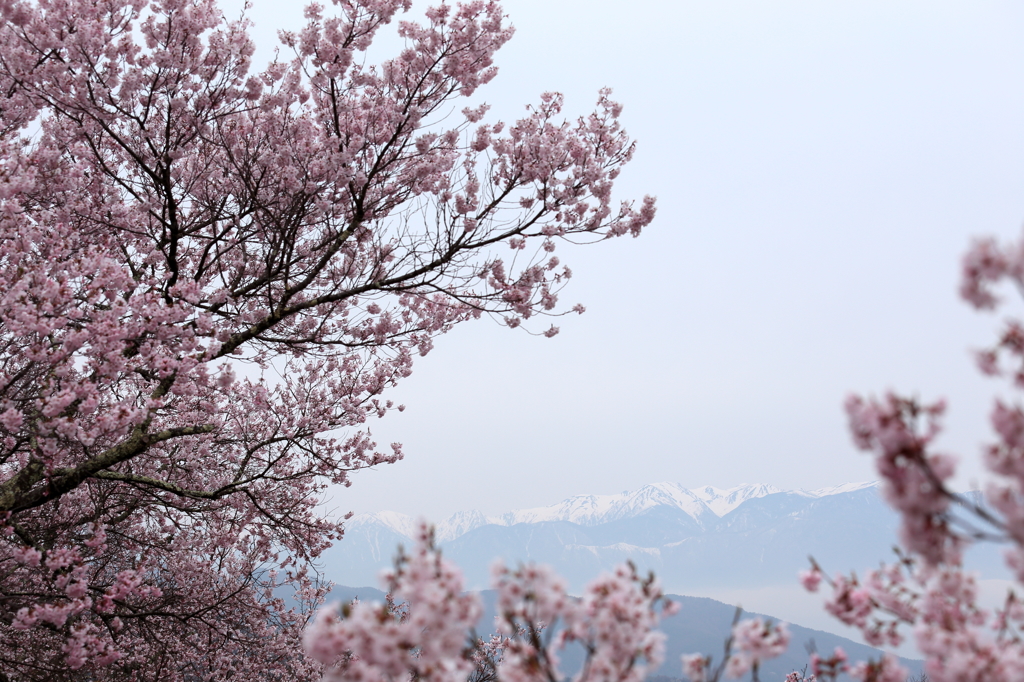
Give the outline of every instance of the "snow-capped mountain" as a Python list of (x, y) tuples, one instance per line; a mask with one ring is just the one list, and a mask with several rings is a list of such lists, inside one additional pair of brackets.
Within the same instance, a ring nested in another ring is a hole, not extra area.
[[(707, 486), (690, 490), (676, 483), (660, 483), (614, 495), (582, 495), (550, 506), (512, 511), (492, 517), (473, 510), (455, 514), (435, 526), (435, 536), (446, 555), (463, 568), (469, 585), (482, 588), (490, 584), (490, 566), (497, 557), (511, 564), (530, 561), (553, 565), (575, 589), (629, 559), (642, 570), (653, 570), (667, 588), (681, 590), (753, 587), (771, 584), (791, 584), (797, 571), (806, 567), (809, 553), (830, 570), (861, 568), (866, 559), (872, 564), (891, 558), (898, 520), (894, 512), (881, 500), (875, 483), (855, 483), (814, 490), (783, 490), (767, 485), (744, 485), (726, 489)], [(343, 585), (374, 585), (381, 570), (391, 566), (399, 546), (412, 547), (418, 519), (393, 512), (357, 515), (347, 522), (345, 537), (321, 557), (325, 576)]]
[(383, 511), (370, 514), (363, 514), (355, 515), (346, 522), (346, 529), (350, 531), (364, 527), (377, 525), (382, 526), (396, 533), (409, 539), (414, 538), (417, 525), (417, 519), (407, 515), (391, 511)]
[(478, 511), (473, 510), (462, 512), (457, 512), (435, 526), (435, 538), (442, 543), (452, 540), (466, 533), (482, 526), (495, 522)]
[[(710, 486), (688, 489), (677, 483), (666, 482), (648, 485), (636, 490), (609, 495), (579, 495), (550, 506), (510, 511), (498, 516), (487, 516), (475, 510), (459, 512), (436, 524), (436, 538), (442, 543), (451, 541), (469, 532), (486, 525), (509, 526), (550, 522), (567, 522), (587, 527), (597, 526), (638, 516), (654, 508), (663, 507), (682, 511), (701, 527), (708, 526), (749, 500), (783, 492), (809, 498), (819, 498), (874, 487), (874, 482), (852, 483), (810, 491), (798, 490), (784, 491), (774, 486), (761, 484), (746, 484), (726, 489)], [(399, 535), (412, 540), (418, 520), (413, 517), (389, 511), (355, 515), (347, 524), (350, 529), (378, 523)]]
[(721, 517), (734, 509), (746, 500), (784, 491), (770, 485), (742, 485), (731, 489), (719, 489), (712, 486), (707, 486), (689, 491), (700, 499), (701, 499), (716, 516)]
[(613, 495), (590, 495), (573, 497), (553, 506), (513, 511), (502, 515), (503, 525), (560, 521), (566, 521), (584, 526), (593, 526), (635, 516), (653, 507), (667, 506), (679, 509), (698, 521), (714, 513), (703, 500), (693, 492), (675, 483), (662, 483), (645, 486), (637, 490)]

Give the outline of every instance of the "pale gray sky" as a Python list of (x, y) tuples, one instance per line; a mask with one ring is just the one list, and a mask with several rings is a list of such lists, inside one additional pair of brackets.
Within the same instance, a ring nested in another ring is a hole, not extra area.
[[(662, 480), (727, 487), (747, 481), (810, 488), (874, 478), (869, 459), (850, 445), (841, 409), (847, 391), (882, 392), (888, 388), (951, 400), (945, 447), (964, 456), (968, 478), (977, 479), (976, 453), (988, 433), (987, 406), (1000, 384), (977, 377), (968, 352), (991, 341), (999, 318), (972, 313), (956, 296), (959, 260), (972, 235), (1018, 236), (1024, 218), (1024, 6), (1014, 2), (681, 0), (507, 0), (504, 4), (518, 35), (498, 56), (500, 75), (478, 95), (494, 105), (494, 115), (511, 121), (544, 90), (564, 91), (569, 115), (586, 114), (605, 84), (625, 106), (624, 122), (640, 146), (617, 188), (620, 198), (658, 195), (659, 216), (641, 237), (559, 252), (577, 274), (562, 300), (586, 304), (587, 314), (565, 319), (558, 338), (534, 338), (482, 321), (443, 337), (392, 397), (409, 407), (371, 426), (380, 442), (403, 441), (407, 460), (359, 475), (334, 501), (339, 508), (359, 512), (390, 509), (438, 520), (455, 511), (476, 508), (488, 513), (547, 504), (579, 493), (611, 493)], [(266, 49), (277, 27), (298, 25), (302, 6), (254, 0), (258, 39)]]

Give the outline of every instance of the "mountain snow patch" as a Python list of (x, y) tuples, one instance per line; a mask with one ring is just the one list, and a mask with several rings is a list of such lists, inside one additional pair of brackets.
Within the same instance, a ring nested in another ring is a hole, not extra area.
[[(745, 484), (726, 489), (710, 486), (688, 489), (677, 483), (663, 482), (644, 486), (640, 489), (609, 495), (579, 495), (550, 506), (510, 511), (498, 516), (487, 516), (476, 510), (458, 512), (435, 526), (436, 539), (443, 544), (486, 525), (506, 526), (550, 522), (569, 522), (584, 526), (596, 526), (622, 519), (633, 518), (654, 507), (666, 507), (679, 509), (703, 526), (731, 512), (746, 501), (779, 493), (789, 493), (811, 498), (819, 498), (847, 493), (878, 486), (877, 482), (848, 483), (814, 490), (783, 490), (767, 484)], [(347, 524), (351, 528), (377, 524), (411, 540), (418, 522), (414, 517), (390, 511), (355, 515)]]

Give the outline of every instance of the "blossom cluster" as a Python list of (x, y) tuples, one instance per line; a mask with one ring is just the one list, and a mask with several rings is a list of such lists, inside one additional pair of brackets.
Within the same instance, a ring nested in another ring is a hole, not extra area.
[[(859, 628), (869, 644), (898, 646), (909, 633), (926, 660), (926, 675), (936, 682), (988, 681), (1007, 682), (1024, 679), (1024, 607), (1013, 589), (996, 608), (980, 607), (977, 577), (963, 568), (963, 554), (972, 542), (995, 540), (1006, 542), (1005, 561), (1019, 584), (1024, 583), (1024, 409), (1001, 399), (994, 402), (990, 419), (996, 439), (983, 450), (983, 461), (993, 476), (982, 497), (954, 493), (949, 486), (957, 464), (952, 456), (933, 451), (945, 406), (943, 402), (927, 405), (891, 394), (880, 400), (851, 397), (846, 406), (855, 444), (873, 454), (886, 500), (900, 514), (902, 551), (896, 562), (868, 572), (860, 580), (854, 575), (827, 576), (816, 563), (800, 577), (805, 587), (814, 592), (824, 581), (830, 589), (824, 608), (845, 623)], [(976, 241), (963, 259), (961, 296), (978, 310), (996, 309), (1002, 302), (995, 289), (1005, 280), (1024, 290), (1024, 241), (1004, 246), (991, 239)], [(1024, 332), (1020, 320), (1009, 319), (995, 346), (977, 354), (978, 366), (985, 375), (1010, 377), (1013, 388), (1024, 388)], [(894, 661), (850, 664), (842, 657), (814, 670), (817, 676), (828, 679), (843, 670), (860, 679), (895, 681), (905, 676)]]
[[(461, 573), (434, 548), (431, 529), (421, 523), (415, 549), (410, 555), (400, 554), (395, 569), (384, 576), (383, 583), (389, 591), (389, 602), (336, 604), (323, 608), (304, 634), (305, 652), (327, 667), (325, 680), (369, 682), (424, 679), (457, 681), (490, 679), (505, 682), (561, 682), (568, 679), (559, 656), (572, 642), (582, 646), (587, 655), (581, 669), (572, 676), (573, 682), (640, 682), (664, 663), (664, 634), (656, 629), (661, 619), (678, 613), (678, 604), (666, 598), (654, 576), (643, 577), (628, 563), (590, 583), (578, 599), (567, 594), (565, 582), (549, 567), (528, 564), (512, 570), (499, 562), (493, 569), (493, 586), (497, 593), (495, 634), (486, 640), (472, 634), (478, 626), (482, 610), (478, 595), (463, 592)], [(789, 638), (785, 625), (749, 619), (734, 625), (735, 648), (726, 664), (731, 675), (737, 677), (785, 651)], [(691, 657), (684, 657), (684, 667), (696, 682), (701, 680), (708, 662), (702, 658), (696, 668)]]
[(421, 527), (419, 540), (413, 555), (399, 557), (395, 570), (386, 577), (389, 594), (410, 604), (407, 609), (396, 609), (394, 605), (359, 602), (322, 609), (304, 635), (305, 650), (312, 657), (327, 666), (326, 680), (346, 679), (367, 682), (402, 679), (404, 675), (435, 682), (464, 682), (473, 668), (472, 659), (466, 655), (466, 636), (482, 613), (478, 597), (463, 592), (462, 578), (457, 568), (432, 549), (428, 529)]
[[(399, 408), (381, 394), (411, 373), (413, 361), (455, 325), (485, 316), (550, 337), (558, 330), (537, 320), (581, 311), (558, 300), (572, 273), (559, 246), (639, 233), (654, 218), (654, 201), (615, 203), (612, 188), (634, 147), (619, 121), (621, 106), (601, 90), (593, 114), (564, 120), (560, 95), (547, 94), (517, 122), (489, 121), (474, 93), (496, 76), (495, 55), (514, 33), (499, 3), (490, 0), (437, 5), (418, 21), (400, 20), (410, 0), (345, 0), (307, 7), (302, 29), (281, 35), (285, 47), (271, 63), (256, 69), (246, 14), (229, 20), (214, 0), (14, 0), (0, 2), (0, 595), (0, 668), (15, 679), (253, 680), (314, 677), (317, 666), (298, 654), (301, 631), (324, 592), (310, 564), (344, 529), (318, 507), (328, 485), (349, 486), (352, 472), (401, 459), (401, 444), (377, 446), (366, 424)], [(371, 65), (366, 52), (390, 23), (405, 43), (393, 58)]]
[(699, 653), (682, 655), (683, 671), (692, 682), (718, 682), (724, 673), (729, 678), (740, 679), (750, 671), (754, 680), (758, 680), (758, 671), (761, 663), (784, 653), (789, 646), (790, 634), (785, 623), (767, 621), (761, 618), (740, 620), (741, 610), (737, 609), (731, 633), (725, 644), (725, 656), (718, 666), (714, 668), (712, 657)]

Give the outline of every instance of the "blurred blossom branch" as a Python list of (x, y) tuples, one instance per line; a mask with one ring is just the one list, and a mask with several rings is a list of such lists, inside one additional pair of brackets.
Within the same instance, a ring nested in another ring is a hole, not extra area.
[[(567, 595), (565, 582), (549, 567), (525, 564), (514, 571), (499, 563), (493, 567), (493, 586), (497, 593), (496, 634), (485, 640), (472, 634), (483, 611), (477, 594), (463, 592), (462, 573), (435, 548), (431, 528), (421, 523), (415, 549), (411, 555), (399, 554), (394, 570), (383, 577), (389, 600), (386, 604), (337, 604), (322, 608), (303, 638), (307, 653), (327, 667), (325, 680), (380, 682), (400, 680), (500, 680), (507, 682), (600, 682), (641, 682), (663, 664), (665, 635), (656, 629), (661, 619), (678, 613), (679, 604), (666, 598), (653, 575), (641, 577), (630, 562), (592, 581), (579, 599)], [(717, 680), (724, 670), (730, 677), (739, 678), (750, 672), (755, 681), (760, 662), (780, 655), (790, 642), (787, 626), (755, 618), (741, 621), (738, 609), (722, 663), (709, 676), (710, 658), (684, 656), (684, 666), (694, 680)], [(580, 670), (570, 677), (562, 667), (561, 654), (569, 644), (580, 644), (586, 654)], [(396, 610), (396, 599), (406, 604)]]
[[(824, 607), (840, 621), (859, 628), (869, 644), (899, 646), (909, 630), (917, 647), (926, 657), (926, 675), (936, 682), (975, 680), (1006, 682), (1024, 679), (1024, 606), (1017, 591), (1024, 580), (1024, 412), (1019, 404), (995, 399), (990, 418), (996, 439), (982, 450), (982, 460), (994, 478), (986, 485), (983, 496), (955, 493), (948, 485), (956, 471), (956, 459), (933, 448), (945, 407), (944, 400), (929, 405), (890, 393), (880, 400), (850, 396), (846, 409), (855, 444), (873, 454), (886, 501), (901, 515), (900, 540), (897, 561), (866, 573), (862, 580), (854, 574), (828, 577), (815, 562), (800, 576), (805, 587), (814, 592), (823, 581), (831, 590)], [(971, 246), (963, 260), (960, 296), (978, 310), (996, 310), (1003, 302), (996, 292), (997, 285), (1006, 281), (1024, 296), (1024, 241), (1002, 246), (992, 239), (980, 239)], [(1018, 583), (997, 607), (988, 610), (979, 604), (978, 577), (964, 569), (963, 556), (973, 542), (994, 541), (1006, 544), (1005, 561)], [(1024, 388), (1024, 328), (1018, 318), (1008, 318), (995, 345), (976, 354), (979, 370), (987, 376), (1008, 378), (1012, 388)], [(893, 660), (849, 665), (841, 655), (814, 664), (814, 675), (831, 680), (842, 670), (864, 680), (898, 680), (906, 677)]]

